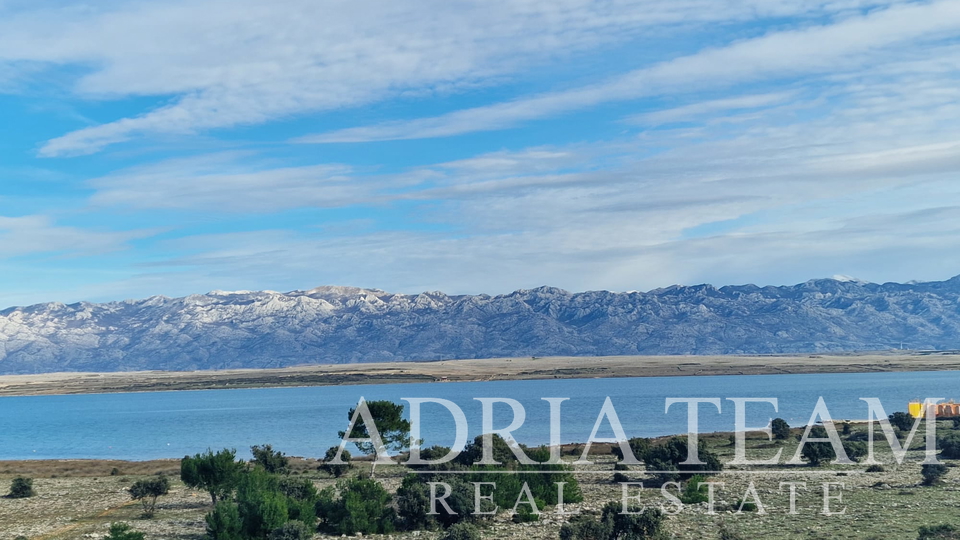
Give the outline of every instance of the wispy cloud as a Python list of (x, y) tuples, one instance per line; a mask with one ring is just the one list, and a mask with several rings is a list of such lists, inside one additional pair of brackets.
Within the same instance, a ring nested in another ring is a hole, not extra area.
[[(364, 2), (285, 0), (278, 2), (204, 0), (157, 3), (112, 2), (84, 7), (39, 7), (13, 3), (0, 9), (0, 71), (30, 67), (68, 66), (85, 70), (74, 87), (80, 95), (96, 98), (156, 96), (170, 99), (168, 104), (145, 113), (77, 130), (49, 141), (40, 151), (45, 156), (86, 154), (142, 134), (181, 133), (259, 123), (300, 114), (362, 105), (411, 92), (448, 92), (514, 74), (536, 65), (555, 62), (576, 53), (623, 43), (647, 32), (662, 33), (673, 27), (751, 20), (768, 17), (837, 15), (845, 9), (837, 3), (816, 1), (770, 2), (759, 0), (726, 0), (722, 2), (627, 0), (597, 3), (585, 0), (472, 2), (431, 0), (414, 4), (374, 0)], [(542, 114), (605, 98), (586, 89), (576, 95), (537, 98)], [(501, 110), (491, 126), (528, 118), (530, 113)], [(950, 21), (950, 17), (928, 8), (929, 21)], [(420, 126), (426, 134), (448, 133), (451, 128)], [(855, 8), (887, 5), (889, 0), (858, 2)], [(910, 28), (910, 9), (904, 9), (904, 26)], [(363, 139), (397, 137), (383, 134)]]
[(728, 87), (736, 84), (809, 74), (828, 74), (858, 69), (879, 61), (888, 61), (893, 48), (907, 41), (953, 37), (960, 28), (960, 2), (946, 1), (898, 6), (826, 25), (778, 32), (697, 53), (633, 71), (598, 84), (491, 105), (457, 111), (436, 117), (390, 122), (371, 126), (350, 128), (295, 139), (303, 143), (343, 143), (440, 137), (507, 128), (524, 122), (611, 102), (672, 93), (677, 94)]

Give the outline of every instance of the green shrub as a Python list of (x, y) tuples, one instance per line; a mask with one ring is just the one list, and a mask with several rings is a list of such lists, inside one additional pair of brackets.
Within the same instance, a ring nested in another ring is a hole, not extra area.
[(884, 472), (885, 470), (883, 466), (879, 464), (875, 464), (867, 467), (866, 472), (871, 473), (875, 473)]
[(586, 516), (578, 516), (560, 528), (560, 540), (639, 540), (660, 537), (664, 517), (661, 511), (656, 509), (643, 509), (636, 507), (627, 508), (629, 513), (622, 513), (621, 502), (609, 502), (604, 507), (599, 520)]
[(949, 468), (942, 464), (923, 464), (921, 472), (923, 478), (922, 485), (930, 486), (938, 484), (947, 473)]
[(393, 532), (395, 515), (390, 505), (392, 498), (379, 482), (368, 478), (354, 478), (337, 483), (338, 495), (335, 499), (329, 488), (321, 492), (317, 508), (317, 514), (323, 517), (325, 529), (337, 535), (345, 534), (351, 536), (358, 533), (369, 534), (381, 534)]
[(902, 431), (910, 431), (914, 425), (915, 419), (909, 414), (905, 412), (894, 412), (887, 417), (891, 425)]
[(614, 483), (621, 483), (630, 482), (630, 478), (625, 474), (621, 472), (617, 472), (613, 474), (612, 481)]
[(221, 501), (214, 507), (213, 511), (205, 516), (207, 537), (211, 540), (241, 540), (243, 524), (240, 515), (238, 505), (230, 501)]
[(474, 525), (467, 523), (459, 523), (454, 525), (443, 534), (440, 538), (440, 540), (481, 540), (481, 535)]
[(842, 444), (845, 452), (850, 459), (856, 462), (859, 462), (861, 458), (865, 457), (868, 452), (868, 448), (867, 443), (855, 441), (844, 441)]
[[(651, 441), (645, 438), (635, 437), (637, 438), (632, 438), (627, 441), (630, 449), (636, 459), (643, 461), (646, 461), (646, 456), (651, 447)], [(618, 458), (619, 462), (624, 460), (623, 453), (619, 445), (613, 447), (610, 451)]]
[(312, 533), (308, 527), (301, 521), (291, 521), (274, 530), (268, 535), (268, 540), (306, 540), (312, 537)]
[(718, 456), (707, 448), (704, 440), (698, 440), (698, 454), (702, 465), (689, 465), (681, 463), (687, 460), (687, 437), (674, 437), (662, 443), (650, 447), (643, 459), (646, 464), (647, 470), (664, 471), (678, 471), (674, 473), (669, 472), (656, 474), (661, 482), (684, 478), (708, 471), (717, 472), (722, 470), (723, 466)]
[(135, 482), (128, 490), (133, 500), (139, 500), (143, 508), (143, 516), (149, 518), (155, 514), (156, 505), (158, 497), (168, 494), (170, 485), (168, 478), (164, 475), (159, 476)]
[(577, 515), (561, 527), (559, 535), (561, 540), (608, 540), (612, 538), (612, 531), (613, 525), (612, 520), (598, 520), (595, 518), (584, 515)]
[(758, 508), (755, 502), (751, 502), (741, 499), (737, 499), (732, 506), (735, 512), (755, 512)]
[(262, 446), (255, 445), (250, 448), (254, 459), (250, 462), (254, 465), (261, 467), (269, 473), (278, 474), (287, 474), (290, 472), (289, 465), (289, 460), (282, 452), (274, 451), (270, 443)]
[[(436, 508), (438, 514), (430, 515), (430, 488), (421, 475), (412, 474), (405, 477), (396, 495), (398, 522), (403, 530), (434, 529), (440, 526), (449, 527), (462, 521), (473, 521), (490, 516), (475, 515), (475, 488), (467, 479), (460, 475), (451, 475), (429, 481), (444, 482), (450, 486), (450, 495), (444, 499), (454, 514), (450, 514), (438, 501)], [(484, 499), (481, 503), (481, 512), (493, 510), (495, 505)], [(446, 490), (441, 484), (435, 487), (439, 498)]]
[(929, 526), (920, 526), (918, 540), (953, 540), (960, 539), (960, 530), (953, 526), (948, 524), (939, 524), (941, 525)]
[(941, 451), (940, 456), (946, 459), (960, 459), (960, 432), (952, 431), (941, 435), (938, 439), (938, 446)]
[(772, 433), (775, 439), (782, 440), (788, 439), (791, 433), (789, 424), (781, 418), (772, 419), (771, 426)]
[(721, 523), (719, 530), (719, 540), (745, 540), (743, 536), (734, 530), (727, 527), (726, 523)]
[(348, 472), (352, 467), (351, 461), (352, 457), (349, 451), (345, 450), (341, 453), (341, 460), (344, 464), (335, 464), (329, 463), (336, 455), (339, 448), (335, 446), (330, 448), (326, 451), (323, 463), (318, 468), (318, 469), (331, 475), (336, 478), (339, 478)]
[(709, 500), (706, 491), (707, 486), (698, 485), (706, 480), (704, 476), (700, 475), (695, 475), (687, 481), (683, 491), (680, 495), (681, 502), (685, 504), (696, 504), (706, 502)]
[(112, 523), (109, 530), (109, 534), (103, 538), (106, 540), (144, 540), (145, 536), (144, 533), (133, 530), (127, 523)]
[(33, 480), (25, 477), (15, 477), (11, 483), (10, 491), (7, 497), (10, 498), (28, 498), (33, 496), (36, 494), (33, 488)]

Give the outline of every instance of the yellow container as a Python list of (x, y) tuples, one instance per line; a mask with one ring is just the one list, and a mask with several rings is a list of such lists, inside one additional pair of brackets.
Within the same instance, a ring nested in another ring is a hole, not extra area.
[(914, 418), (920, 418), (924, 416), (924, 408), (922, 402), (910, 402), (908, 405), (908, 411), (910, 415)]

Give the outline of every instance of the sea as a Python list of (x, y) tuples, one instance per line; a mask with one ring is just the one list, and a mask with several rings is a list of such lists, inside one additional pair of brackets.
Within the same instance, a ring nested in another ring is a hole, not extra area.
[[(348, 428), (348, 411), (362, 399), (402, 402), (403, 398), (438, 398), (451, 401), (463, 411), (470, 439), (483, 432), (483, 404), (476, 398), (508, 398), (520, 402), (525, 418), (513, 435), (521, 444), (538, 445), (551, 441), (550, 403), (543, 398), (569, 398), (561, 403), (559, 439), (564, 443), (587, 441), (608, 398), (627, 437), (651, 437), (688, 432), (688, 410), (685, 402), (666, 407), (669, 398), (720, 398), (720, 410), (708, 403), (699, 405), (699, 432), (734, 431), (734, 398), (775, 398), (778, 403), (756, 402), (746, 403), (746, 427), (764, 427), (772, 417), (781, 417), (794, 427), (808, 424), (820, 397), (834, 419), (859, 420), (868, 418), (867, 404), (860, 398), (879, 398), (886, 412), (906, 411), (908, 401), (929, 398), (960, 399), (960, 372), (938, 371), (934, 372), (882, 372), (851, 374), (801, 374), (569, 379), (300, 387), (47, 396), (0, 397), (0, 460), (41, 459), (105, 459), (144, 460), (181, 457), (210, 449), (235, 448), (241, 457), (249, 457), (249, 446), (267, 444), (291, 456), (322, 457), (327, 448), (339, 444), (338, 432)], [(453, 415), (441, 405), (425, 403), (421, 413), (421, 436), (424, 446), (454, 444), (456, 430)], [(506, 403), (494, 403), (491, 424), (497, 430), (514, 422), (514, 408)], [(600, 423), (596, 438), (615, 437), (607, 416)]]

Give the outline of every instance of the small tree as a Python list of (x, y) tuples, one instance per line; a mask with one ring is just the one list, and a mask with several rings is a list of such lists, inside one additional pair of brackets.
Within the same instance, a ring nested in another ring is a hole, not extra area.
[(109, 530), (109, 534), (105, 537), (105, 540), (144, 540), (145, 536), (144, 533), (133, 530), (127, 523), (112, 523)]
[(778, 440), (784, 440), (790, 437), (790, 426), (783, 418), (774, 418), (771, 423), (771, 428), (773, 436)]
[(253, 465), (263, 467), (268, 473), (279, 474), (287, 474), (290, 472), (289, 467), (289, 459), (281, 452), (273, 450), (271, 444), (267, 444), (262, 446), (251, 446), (251, 452), (254, 458), (251, 462)]
[(144, 513), (144, 517), (150, 518), (154, 516), (158, 497), (165, 495), (169, 493), (169, 480), (164, 474), (156, 477), (135, 482), (129, 491), (133, 500), (139, 500), (143, 507)]
[[(403, 419), (404, 405), (385, 400), (364, 402), (370, 414), (372, 420), (385, 448), (390, 451), (399, 452), (409, 447), (410, 421)], [(349, 436), (351, 438), (369, 438), (370, 433), (362, 418), (358, 415)], [(377, 457), (377, 450), (372, 443), (356, 443), (357, 447), (363, 452)], [(352, 421), (356, 412), (356, 408), (351, 408), (348, 413), (348, 419)], [(348, 436), (345, 431), (340, 431), (339, 435), (341, 439)], [(372, 471), (375, 471), (377, 459), (374, 459)]]
[(935, 485), (941, 482), (943, 477), (947, 474), (948, 468), (942, 464), (923, 464), (921, 472), (923, 478), (922, 485), (930, 486)]
[(345, 450), (341, 453), (341, 460), (345, 464), (334, 464), (329, 462), (336, 456), (339, 447), (331, 447), (325, 452), (324, 461), (318, 468), (320, 470), (326, 472), (336, 478), (340, 477), (347, 473), (353, 466), (351, 463), (352, 457), (349, 451)]
[(9, 498), (28, 498), (34, 496), (35, 492), (33, 488), (33, 480), (25, 477), (17, 477), (12, 480), (9, 494), (6, 496)]
[(245, 467), (243, 462), (235, 461), (236, 451), (225, 449), (215, 454), (209, 448), (205, 454), (197, 454), (192, 457), (186, 455), (181, 462), (181, 480), (189, 487), (206, 491), (210, 494), (213, 505), (230, 495), (235, 488), (240, 475)]

